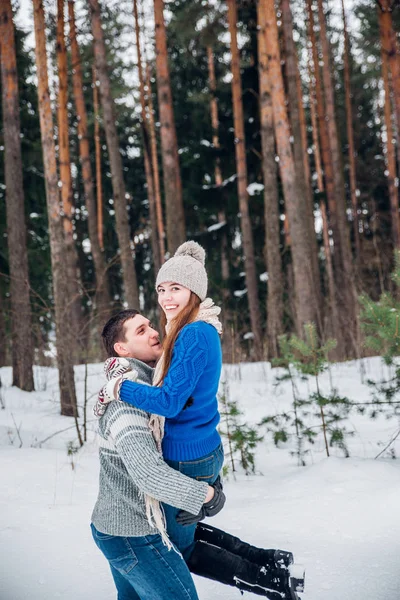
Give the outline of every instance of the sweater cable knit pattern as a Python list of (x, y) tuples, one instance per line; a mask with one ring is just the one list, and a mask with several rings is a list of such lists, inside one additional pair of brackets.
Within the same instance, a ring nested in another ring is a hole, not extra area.
[[(207, 494), (208, 484), (189, 478), (170, 468), (163, 460), (156, 446), (152, 433), (149, 428), (149, 416), (147, 412), (113, 400), (99, 421), (99, 443), (100, 471), (99, 492), (92, 516), (92, 521), (97, 530), (109, 535), (130, 537), (150, 535), (159, 532), (156, 528), (151, 526), (146, 515), (145, 494), (160, 501), (197, 514), (200, 510)], [(151, 383), (151, 371), (149, 367), (145, 383)], [(141, 379), (143, 376), (143, 363), (134, 361), (139, 364)]]
[[(202, 321), (198, 321), (185, 326), (180, 333), (175, 343), (171, 365), (163, 383), (160, 387), (152, 387), (144, 386), (132, 381), (123, 381), (120, 392), (121, 400), (147, 411), (167, 417), (165, 436), (163, 442), (163, 452), (165, 457), (172, 460), (192, 460), (212, 452), (221, 442), (217, 429), (219, 419), (217, 393), (222, 360), (219, 336), (214, 326)], [(182, 410), (190, 396), (194, 404), (187, 409)]]

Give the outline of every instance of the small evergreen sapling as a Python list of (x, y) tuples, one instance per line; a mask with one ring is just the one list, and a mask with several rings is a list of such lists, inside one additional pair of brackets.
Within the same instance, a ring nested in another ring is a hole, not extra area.
[(222, 418), (225, 424), (225, 429), (220, 429), (221, 435), (227, 439), (229, 451), (227, 457), (229, 459), (233, 473), (236, 473), (235, 460), (236, 455), (239, 455), (239, 461), (247, 476), (248, 475), (255, 472), (255, 456), (254, 452), (257, 444), (263, 440), (263, 436), (258, 435), (257, 430), (242, 420), (243, 413), (238, 407), (237, 402), (230, 400), (229, 395), (229, 387), (226, 381), (223, 385), (223, 392), (220, 396), (220, 402), (223, 408), (220, 412)]
[[(336, 341), (332, 339), (320, 346), (314, 324), (310, 323), (304, 326), (305, 338), (301, 339), (294, 335), (289, 338), (281, 337), (280, 346), (282, 357), (279, 364), (285, 367), (285, 373), (276, 380), (278, 385), (287, 380), (291, 381), (293, 400), (293, 411), (267, 417), (262, 420), (261, 425), (267, 425), (269, 430), (273, 432), (275, 443), (288, 440), (287, 424), (295, 429), (297, 445), (296, 452), (299, 464), (304, 466), (307, 451), (304, 447), (305, 442), (314, 444), (319, 431), (322, 431), (327, 456), (329, 457), (329, 447), (336, 446), (342, 450), (347, 458), (349, 454), (345, 441), (347, 435), (354, 434), (342, 424), (351, 409), (351, 402), (346, 398), (339, 396), (333, 387), (329, 396), (322, 393), (320, 383), (320, 376), (328, 367), (327, 353), (336, 346)], [(297, 378), (303, 381), (311, 377), (315, 380), (316, 391), (310, 393), (306, 399), (300, 397), (296, 383)], [(313, 424), (315, 417), (320, 421), (318, 425)]]
[(305, 457), (308, 452), (304, 447), (304, 437), (315, 435), (311, 430), (307, 430), (299, 412), (300, 395), (297, 385), (297, 380), (307, 380), (306, 376), (300, 375), (293, 365), (295, 359), (288, 335), (281, 335), (278, 339), (281, 357), (272, 361), (273, 366), (283, 368), (283, 373), (276, 376), (274, 385), (276, 389), (285, 382), (290, 381), (292, 392), (293, 404), (293, 411), (286, 412), (268, 416), (263, 418), (260, 423), (260, 426), (266, 426), (267, 431), (271, 432), (273, 436), (273, 441), (277, 447), (280, 443), (286, 443), (289, 439), (290, 435), (289, 431), (294, 429), (296, 436), (296, 451), (292, 453), (297, 456), (299, 466), (306, 466)]
[[(380, 414), (385, 414), (388, 418), (395, 417), (400, 420), (400, 362), (399, 358), (400, 350), (400, 301), (398, 300), (400, 284), (400, 251), (395, 251), (395, 266), (392, 276), (396, 289), (394, 293), (384, 292), (378, 302), (374, 302), (366, 295), (362, 295), (359, 299), (361, 306), (361, 328), (366, 335), (365, 345), (382, 357), (383, 364), (387, 369), (387, 377), (383, 376), (379, 381), (368, 379), (367, 383), (372, 390), (372, 402), (359, 404), (359, 411), (363, 413), (370, 406), (370, 417), (374, 418)], [(400, 434), (400, 430), (384, 449), (385, 452)]]

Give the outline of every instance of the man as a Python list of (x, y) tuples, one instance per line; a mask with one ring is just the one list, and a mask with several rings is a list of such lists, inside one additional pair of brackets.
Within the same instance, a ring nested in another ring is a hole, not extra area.
[[(100, 475), (98, 498), (92, 514), (92, 533), (96, 544), (108, 560), (118, 593), (118, 600), (135, 600), (141, 598), (150, 598), (154, 600), (198, 600), (193, 581), (182, 557), (172, 546), (166, 534), (159, 502), (166, 502), (186, 511), (196, 520), (196, 516), (216, 514), (223, 507), (224, 497), (222, 490), (217, 490), (205, 483), (191, 479), (170, 468), (163, 460), (154, 440), (149, 424), (149, 415), (143, 411), (119, 402), (112, 402), (99, 420), (99, 441)], [(102, 336), (107, 350), (125, 356), (132, 354), (132, 342), (138, 359), (133, 361), (140, 381), (151, 384), (152, 366), (162, 353), (157, 333), (150, 327), (149, 321), (134, 311), (124, 311), (106, 323)], [(114, 343), (110, 347), (110, 339), (120, 340)]]
[[(208, 525), (199, 524), (197, 528), (195, 546), (187, 562), (191, 571), (195, 573), (273, 600), (285, 598), (298, 598), (295, 591), (296, 581), (290, 577), (287, 568), (293, 560), (292, 553), (283, 551), (258, 549), (226, 533)], [(108, 378), (117, 375), (116, 379), (130, 376), (126, 373), (127, 367), (138, 372), (140, 382), (151, 385), (154, 366), (161, 355), (162, 349), (157, 332), (146, 318), (134, 310), (127, 310), (119, 313), (107, 322), (103, 330), (102, 337), (108, 356), (121, 358), (106, 361)], [(134, 448), (133, 452), (136, 457), (149, 453), (149, 439), (151, 435), (149, 415), (138, 409), (114, 400), (106, 410), (102, 402), (98, 402), (95, 408), (95, 414), (104, 414), (100, 421), (100, 458), (102, 462), (102, 447), (104, 453), (108, 452), (105, 437), (110, 421), (112, 426), (115, 418), (121, 419), (120, 410), (129, 410), (129, 418), (139, 415), (142, 419), (140, 436), (137, 427), (125, 428), (124, 447), (119, 449), (123, 461), (125, 453), (131, 454), (130, 445)], [(189, 490), (187, 477), (179, 474), (183, 479), (173, 481), (182, 488), (174, 487), (174, 492), (180, 498), (166, 498), (160, 481), (148, 489), (151, 496), (182, 509), (180, 517), (187, 522), (195, 522), (196, 518), (188, 513), (197, 512), (187, 497)], [(107, 502), (100, 502), (102, 509), (96, 505), (93, 515), (93, 523), (101, 532), (105, 527), (109, 528), (108, 520), (114, 511), (108, 498)], [(215, 496), (210, 503), (204, 505), (198, 518), (215, 514), (222, 508), (224, 499), (220, 485), (217, 485)], [(144, 484), (138, 480), (146, 477), (146, 472), (137, 467), (138, 473), (133, 474), (138, 486)], [(114, 483), (109, 477), (103, 486), (109, 494), (114, 488)], [(113, 528), (108, 530), (115, 536), (125, 535), (113, 524)], [(115, 565), (106, 554), (115, 580)], [(162, 457), (158, 455), (158, 464), (162, 464)], [(100, 486), (102, 491), (102, 470), (100, 476)], [(193, 487), (192, 492), (196, 496), (198, 492)], [(185, 497), (186, 505), (182, 500), (182, 492)], [(163, 469), (168, 468), (164, 462)], [(112, 415), (108, 414), (112, 407)], [(96, 543), (102, 548), (95, 537)], [(100, 514), (106, 521), (100, 519)]]

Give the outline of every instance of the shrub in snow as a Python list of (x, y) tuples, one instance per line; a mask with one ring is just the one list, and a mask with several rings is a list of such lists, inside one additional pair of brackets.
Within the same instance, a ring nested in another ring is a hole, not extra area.
[(236, 463), (238, 462), (247, 475), (255, 472), (255, 465), (254, 454), (257, 444), (263, 440), (263, 436), (260, 436), (255, 428), (249, 426), (243, 419), (243, 413), (238, 407), (236, 402), (230, 400), (228, 382), (222, 384), (223, 391), (219, 398), (220, 403), (223, 407), (220, 411), (221, 417), (221, 423), (220, 432), (221, 436), (227, 440), (228, 451), (224, 453), (228, 461), (223, 470), (224, 475), (228, 474), (230, 468), (234, 474), (236, 471)]
[[(274, 361), (275, 366), (280, 366), (284, 368), (284, 373), (276, 378), (276, 386), (285, 381), (290, 380), (292, 389), (293, 400), (292, 404), (293, 410), (279, 414), (266, 416), (259, 424), (265, 426), (268, 432), (272, 433), (275, 444), (288, 441), (290, 436), (296, 434), (296, 451), (292, 453), (297, 456), (298, 464), (305, 466), (307, 452), (306, 443), (314, 444), (319, 433), (323, 436), (326, 454), (329, 458), (329, 448), (333, 446), (339, 447), (347, 458), (349, 454), (346, 444), (346, 437), (354, 434), (344, 423), (353, 405), (348, 398), (339, 396), (336, 389), (332, 388), (329, 394), (323, 392), (320, 385), (320, 376), (328, 367), (328, 354), (336, 345), (336, 341), (330, 338), (324, 345), (319, 342), (315, 326), (312, 322), (304, 326), (304, 340), (294, 335), (289, 338), (285, 336), (280, 336), (279, 341), (281, 358)], [(297, 384), (298, 380), (308, 380), (310, 377), (314, 381), (315, 390), (305, 398), (300, 397)]]

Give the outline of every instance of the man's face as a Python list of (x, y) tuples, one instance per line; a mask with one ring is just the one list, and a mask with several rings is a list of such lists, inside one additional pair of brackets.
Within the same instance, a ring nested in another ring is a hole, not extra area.
[(159, 339), (159, 335), (157, 331), (153, 329), (149, 320), (141, 315), (137, 315), (129, 319), (124, 324), (124, 341), (120, 341), (114, 344), (114, 349), (119, 356), (127, 358), (134, 358), (153, 366), (160, 357), (162, 352), (162, 348)]

